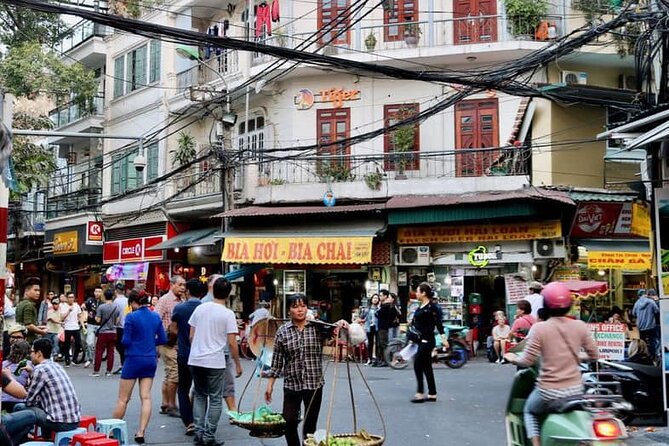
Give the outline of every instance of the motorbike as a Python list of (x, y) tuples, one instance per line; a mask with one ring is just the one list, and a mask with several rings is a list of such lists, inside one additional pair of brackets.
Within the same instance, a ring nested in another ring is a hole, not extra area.
[[(448, 332), (448, 339), (449, 347), (444, 347), (441, 342), (441, 335), (435, 335), (436, 346), (432, 353), (432, 363), (442, 363), (453, 369), (458, 369), (465, 365), (468, 360), (468, 355), (469, 349), (464, 339), (467, 328), (459, 326), (446, 326), (444, 327)], [(394, 369), (403, 369), (407, 367), (411, 361), (401, 357), (400, 353), (403, 348), (407, 346), (408, 341), (405, 334), (400, 337), (391, 340), (384, 353), (387, 364)]]
[(638, 417), (665, 417), (663, 394), (657, 389), (662, 389), (662, 371), (660, 367), (640, 364), (633, 362), (625, 362), (600, 360), (596, 363), (587, 365), (582, 376), (583, 382), (587, 386), (588, 392), (592, 394), (611, 395), (619, 390), (622, 397), (632, 405), (634, 410), (624, 414), (623, 420), (626, 424)]
[[(617, 395), (610, 395), (586, 394), (582, 398), (565, 400), (560, 406), (555, 408), (541, 423), (541, 446), (586, 446), (622, 446), (627, 436), (624, 424), (617, 416), (618, 412), (630, 410), (630, 405)], [(537, 375), (536, 367), (519, 370), (515, 376), (507, 405), (505, 419), (507, 438), (507, 446), (531, 446), (531, 441), (527, 438), (523, 416), (523, 411), (526, 400), (534, 388)]]

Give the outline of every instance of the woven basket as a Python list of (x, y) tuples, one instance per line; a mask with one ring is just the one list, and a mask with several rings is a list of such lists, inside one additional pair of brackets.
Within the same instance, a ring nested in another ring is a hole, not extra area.
[[(384, 437), (376, 435), (369, 434), (370, 440), (363, 440), (358, 434), (352, 433), (344, 433), (340, 434), (330, 434), (330, 437), (337, 438), (351, 437), (355, 437), (358, 441), (357, 446), (379, 446), (383, 445), (384, 441)], [(308, 438), (304, 440), (304, 446), (318, 446), (316, 442), (311, 434)]]
[(276, 438), (284, 435), (286, 425), (285, 421), (275, 422), (261, 422), (257, 421), (251, 422), (241, 422), (232, 420), (231, 423), (250, 431), (250, 436), (261, 438)]

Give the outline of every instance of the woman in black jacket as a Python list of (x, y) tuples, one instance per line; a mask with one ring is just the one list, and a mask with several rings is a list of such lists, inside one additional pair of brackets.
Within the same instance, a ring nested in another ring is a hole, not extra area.
[[(446, 348), (448, 346), (438, 309), (435, 304), (431, 302), (432, 290), (429, 284), (424, 282), (418, 286), (416, 294), (420, 304), (419, 308), (415, 311), (412, 322), (412, 331), (420, 338), (416, 340), (418, 346), (418, 350), (414, 358), (414, 367), (417, 383), (417, 393), (411, 400), (412, 403), (422, 403), (426, 401), (436, 402), (437, 398), (436, 386), (432, 366), (432, 360), (431, 355), (435, 345), (434, 329), (436, 328), (442, 337), (442, 343)], [(428, 389), (427, 398), (424, 393), (424, 384), (423, 375), (427, 381)]]

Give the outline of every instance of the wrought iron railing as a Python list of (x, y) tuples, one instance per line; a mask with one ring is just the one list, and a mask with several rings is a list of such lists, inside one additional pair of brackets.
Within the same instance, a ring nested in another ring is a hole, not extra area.
[(102, 193), (102, 188), (86, 188), (73, 192), (60, 195), (47, 197), (47, 218), (52, 219), (69, 215), (72, 215), (84, 212), (93, 212), (97, 210), (97, 206), (100, 201)]
[(77, 104), (73, 102), (68, 103), (50, 111), (49, 116), (56, 128), (62, 127), (74, 122), (87, 116), (102, 116), (104, 112), (104, 96), (98, 96), (93, 99), (92, 108), (85, 113), (82, 113), (81, 107)]
[(109, 30), (106, 26), (87, 21), (82, 21), (74, 26), (72, 29), (72, 33), (60, 41), (60, 42), (56, 47), (57, 52), (61, 54), (66, 52), (95, 36), (102, 37), (110, 34)]

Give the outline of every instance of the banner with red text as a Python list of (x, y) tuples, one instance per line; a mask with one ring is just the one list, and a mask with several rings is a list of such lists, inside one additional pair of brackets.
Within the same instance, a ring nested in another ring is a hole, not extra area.
[(371, 262), (372, 244), (373, 237), (330, 237), (276, 238), (254, 238), (226, 237), (222, 257), (223, 261), (235, 263), (314, 264), (367, 264)]

